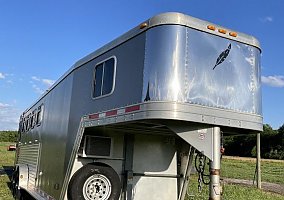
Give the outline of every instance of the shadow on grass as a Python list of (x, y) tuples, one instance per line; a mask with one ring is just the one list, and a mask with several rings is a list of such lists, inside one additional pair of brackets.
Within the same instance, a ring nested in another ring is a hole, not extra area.
[(2, 165), (3, 169), (4, 170), (0, 171), (0, 175), (3, 175), (5, 174), (9, 177), (10, 181), (14, 170), (14, 167), (12, 166), (3, 166)]
[[(2, 166), (3, 169), (0, 169), (0, 176), (3, 175), (7, 175), (8, 179), (9, 177), (9, 182), (6, 182), (7, 186), (10, 190), (13, 195), (12, 179), (12, 177), (14, 170), (14, 166)], [(27, 192), (23, 191), (21, 193), (22, 196), (24, 194), (25, 195), (25, 199), (33, 200), (37, 200), (35, 199), (28, 194)], [(1, 196), (0, 199), (1, 200)]]
[(6, 182), (6, 183), (8, 187), (11, 191), (12, 193), (12, 185), (11, 180), (12, 182), (12, 176), (14, 169), (14, 167), (12, 166), (3, 166), (2, 165), (3, 169), (0, 169), (0, 175), (4, 175), (6, 174), (8, 176), (9, 180), (9, 182)]

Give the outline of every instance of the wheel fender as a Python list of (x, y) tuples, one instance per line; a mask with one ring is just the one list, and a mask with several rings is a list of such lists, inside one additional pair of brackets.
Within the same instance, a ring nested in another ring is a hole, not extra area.
[(28, 167), (28, 165), (24, 164), (17, 164), (16, 167), (15, 172), (18, 172), (19, 173), (18, 180), (19, 178), (18, 182), (19, 180), (18, 185), (19, 183), (18, 187), (21, 188), (27, 188), (28, 184), (29, 175), (28, 170), (29, 172)]

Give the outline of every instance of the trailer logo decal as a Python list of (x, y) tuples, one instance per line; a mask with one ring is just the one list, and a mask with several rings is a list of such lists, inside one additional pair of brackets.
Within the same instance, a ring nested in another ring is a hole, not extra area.
[(199, 136), (198, 136), (200, 140), (204, 140), (205, 138), (205, 134), (203, 133), (199, 133)]
[(216, 61), (216, 63), (214, 67), (213, 66), (213, 70), (224, 61), (225, 61), (225, 60), (229, 54), (231, 49), (231, 45), (230, 43), (226, 50), (223, 51), (219, 56)]
[(204, 140), (206, 136), (207, 130), (208, 129), (201, 129), (197, 131), (198, 133), (198, 137), (200, 140)]

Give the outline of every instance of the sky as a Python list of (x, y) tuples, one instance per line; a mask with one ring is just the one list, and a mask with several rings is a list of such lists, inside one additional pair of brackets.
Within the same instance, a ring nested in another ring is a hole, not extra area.
[(263, 1), (255, 0), (240, 0), (236, 1), (220, 0), (131, 0), (106, 0), (102, 1), (94, 0), (62, 0), (58, 1), (52, 0), (41, 1), (37, 0), (0, 0), (0, 130), (17, 130), (19, 118), (22, 112), (36, 101), (41, 95), (46, 90), (70, 68), (75, 62), (121, 35), (145, 20), (160, 13), (167, 12), (180, 12), (198, 18), (241, 32), (255, 36), (260, 42), (262, 50), (261, 61), (262, 80), (263, 108), (264, 123), (270, 124), (274, 129), (278, 129), (284, 122), (284, 58), (283, 48), (284, 44), (284, 14), (283, 10), (284, 0)]

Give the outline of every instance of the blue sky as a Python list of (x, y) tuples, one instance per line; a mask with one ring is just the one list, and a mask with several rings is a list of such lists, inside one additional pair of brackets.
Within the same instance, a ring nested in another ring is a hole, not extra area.
[(242, 0), (237, 1), (219, 0), (136, 0), (131, 1), (107, 0), (102, 1), (86, 0), (79, 1), (71, 0), (57, 1), (53, 0), (43, 1), (36, 0), (16, 1), (6, 1), (2, 0), (0, 6), (0, 130), (17, 130), (19, 115), (38, 98), (44, 91), (79, 59), (114, 39), (145, 20), (159, 13), (172, 11), (181, 12), (199, 18), (242, 32), (253, 35), (260, 41), (262, 48), (263, 113), (264, 121), (276, 129), (284, 123), (284, 58), (283, 50), (284, 42), (283, 36), (284, 32), (284, 1), (280, 0), (266, 1), (252, 0), (248, 1)]

